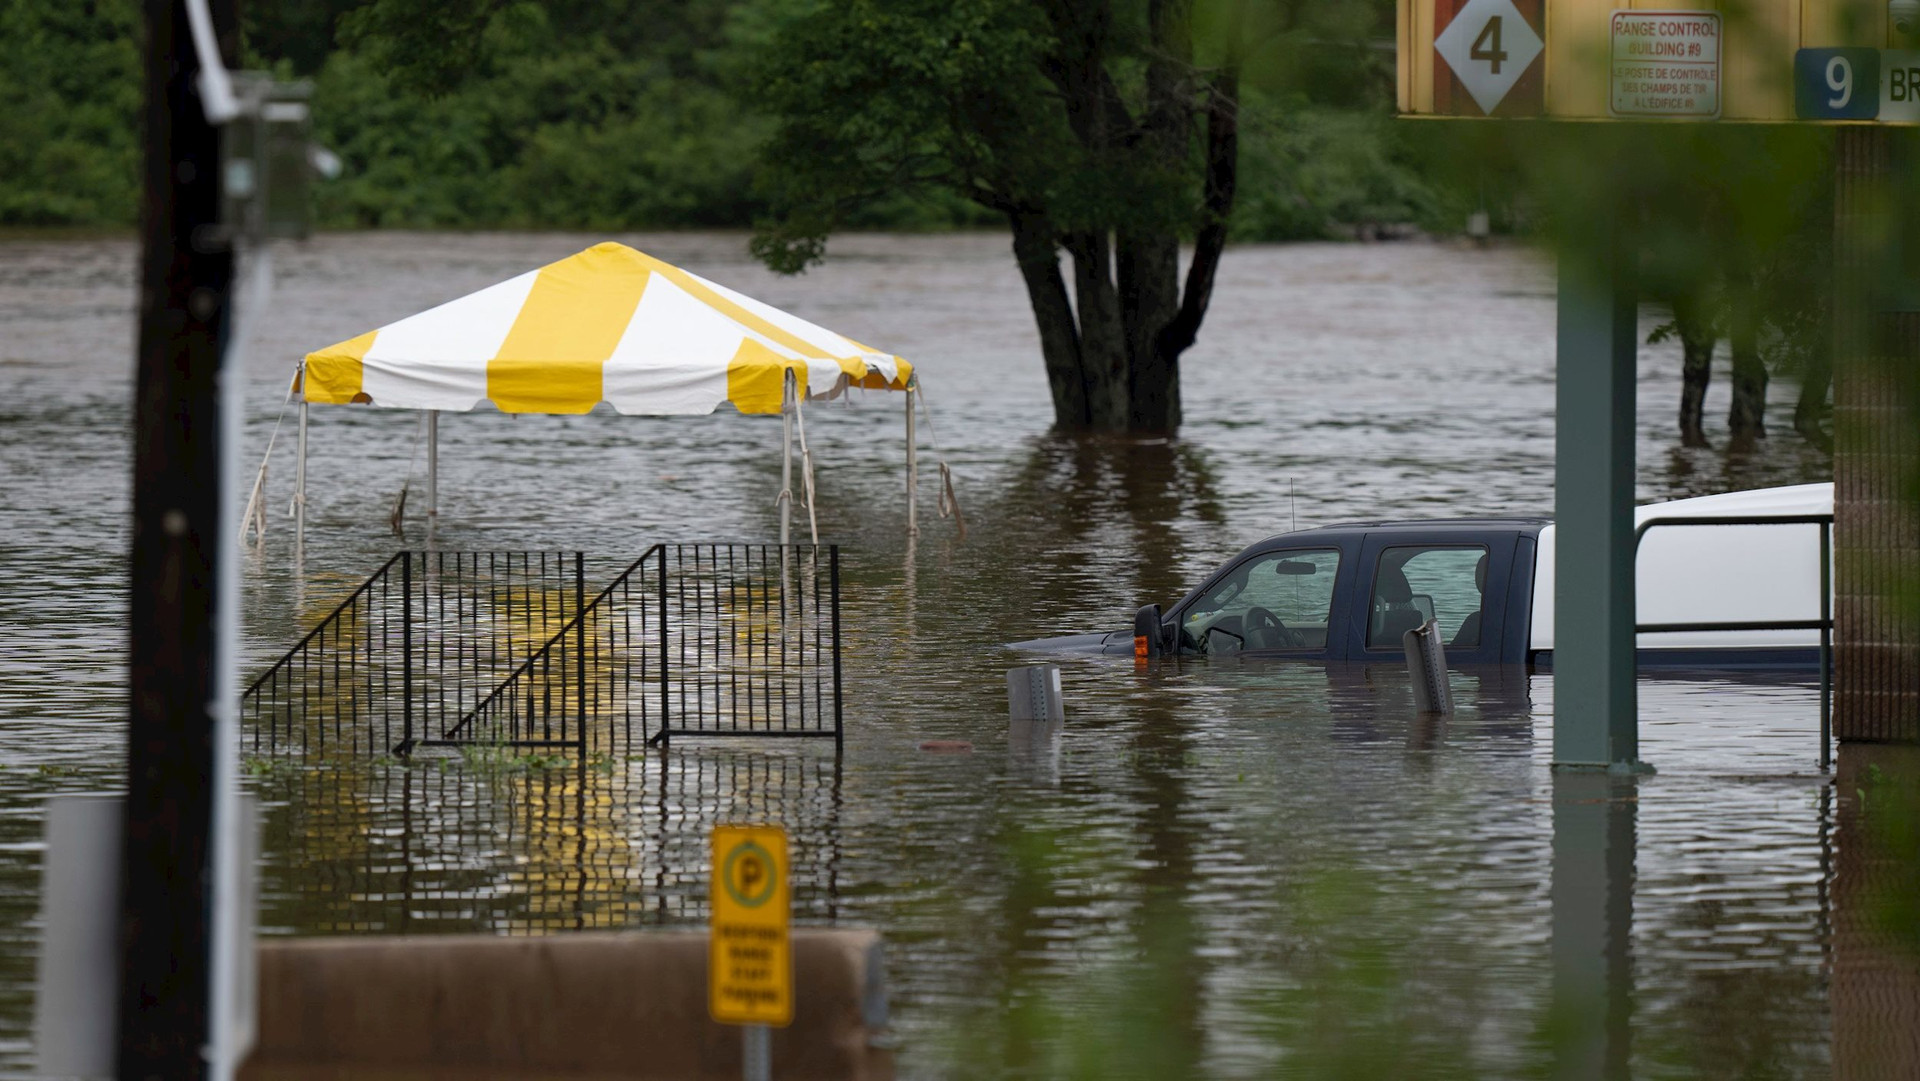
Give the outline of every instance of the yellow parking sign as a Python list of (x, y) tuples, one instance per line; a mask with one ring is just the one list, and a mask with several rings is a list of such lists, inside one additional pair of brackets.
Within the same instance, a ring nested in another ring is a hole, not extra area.
[(711, 1018), (721, 1023), (784, 1026), (792, 1021), (792, 973), (789, 931), (790, 911), (786, 833), (778, 826), (717, 826), (711, 835), (711, 914), (709, 960), (709, 998)]

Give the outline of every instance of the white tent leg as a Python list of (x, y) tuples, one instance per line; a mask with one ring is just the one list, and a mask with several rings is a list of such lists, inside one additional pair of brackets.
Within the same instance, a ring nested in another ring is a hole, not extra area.
[(795, 385), (793, 372), (789, 369), (785, 374), (783, 405), (783, 457), (780, 499), (780, 525), (779, 542), (783, 549), (789, 544), (792, 497), (793, 434), (793, 423), (795, 404)]
[(918, 536), (917, 513), (917, 486), (916, 385), (910, 382), (905, 391), (906, 411), (906, 471), (907, 533), (909, 537)]
[(437, 454), (438, 410), (428, 410), (426, 414), (427, 470), (427, 517), (429, 544), (435, 535), (437, 524)]
[(295, 539), (294, 558), (297, 575), (303, 571), (304, 557), (304, 540), (306, 509), (306, 486), (308, 439), (309, 403), (302, 398), (298, 427), (295, 506)]

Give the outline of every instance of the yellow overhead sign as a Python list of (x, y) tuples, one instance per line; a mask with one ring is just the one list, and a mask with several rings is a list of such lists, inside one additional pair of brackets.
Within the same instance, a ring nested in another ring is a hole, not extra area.
[(1920, 96), (1911, 85), (1910, 72), (1920, 72), (1919, 43), (1907, 36), (1920, 31), (1884, 0), (1726, 0), (1688, 3), (1665, 0), (1398, 0), (1398, 104), (1402, 115), (1579, 119), (1920, 122)]
[(731, 1024), (785, 1026), (791, 1022), (793, 1007), (787, 838), (783, 828), (768, 826), (718, 826), (711, 835), (711, 910), (709, 967), (710, 1014), (715, 1021)]

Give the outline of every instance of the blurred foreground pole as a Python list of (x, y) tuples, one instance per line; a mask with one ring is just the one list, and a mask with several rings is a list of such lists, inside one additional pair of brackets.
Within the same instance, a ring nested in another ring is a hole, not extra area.
[[(212, 1022), (216, 799), (221, 775), (220, 718), (231, 713), (230, 658), (221, 656), (220, 623), (231, 600), (219, 563), (233, 528), (223, 511), (222, 347), (232, 320), (228, 298), (234, 271), (232, 246), (220, 228), (220, 135), (206, 117), (195, 82), (199, 69), (183, 0), (146, 0), (145, 7), (145, 149), (136, 388), (134, 410), (133, 536), (130, 562), (128, 787), (122, 863), (118, 1068), (120, 1078), (209, 1077), (208, 1049), (216, 1042)], [(231, 52), (237, 25), (233, 0), (210, 0), (214, 32)]]
[(1916, 568), (1920, 568), (1920, 381), (1915, 362), (1920, 356), (1920, 322), (1910, 251), (1901, 251), (1900, 239), (1912, 230), (1905, 218), (1920, 210), (1900, 150), (1911, 134), (1872, 126), (1848, 126), (1835, 132), (1834, 310), (1835, 558), (1835, 735), (1843, 741), (1920, 742), (1920, 620), (1915, 619)]
[(1618, 206), (1607, 202), (1586, 211), (1599, 219), (1577, 223), (1564, 240), (1558, 274), (1555, 507), (1555, 580), (1553, 760), (1556, 768), (1638, 769), (1633, 545), (1636, 303), (1631, 254)]

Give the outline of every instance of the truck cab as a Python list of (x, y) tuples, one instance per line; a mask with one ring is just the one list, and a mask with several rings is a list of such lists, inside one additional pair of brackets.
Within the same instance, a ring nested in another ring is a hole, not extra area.
[[(1286, 533), (1258, 542), (1233, 557), (1168, 609), (1141, 608), (1132, 630), (1012, 643), (1018, 649), (1158, 656), (1256, 656), (1332, 662), (1393, 661), (1403, 656), (1402, 634), (1433, 620), (1450, 663), (1552, 665), (1555, 525), (1545, 517), (1491, 517), (1413, 521), (1354, 522)], [(1832, 518), (1832, 484), (1811, 484), (1675, 500), (1636, 508), (1638, 656), (1642, 667), (1795, 672), (1816, 670), (1829, 604), (1822, 604), (1821, 553)], [(1823, 585), (1830, 603), (1831, 572)]]
[(1336, 661), (1389, 660), (1401, 656), (1403, 632), (1434, 620), (1452, 660), (1462, 663), (1520, 663), (1527, 660), (1534, 560), (1543, 519), (1463, 519), (1412, 523), (1356, 523), (1295, 532), (1268, 539), (1241, 552), (1171, 608), (1162, 619), (1161, 642), (1166, 651), (1187, 655), (1245, 654)]

